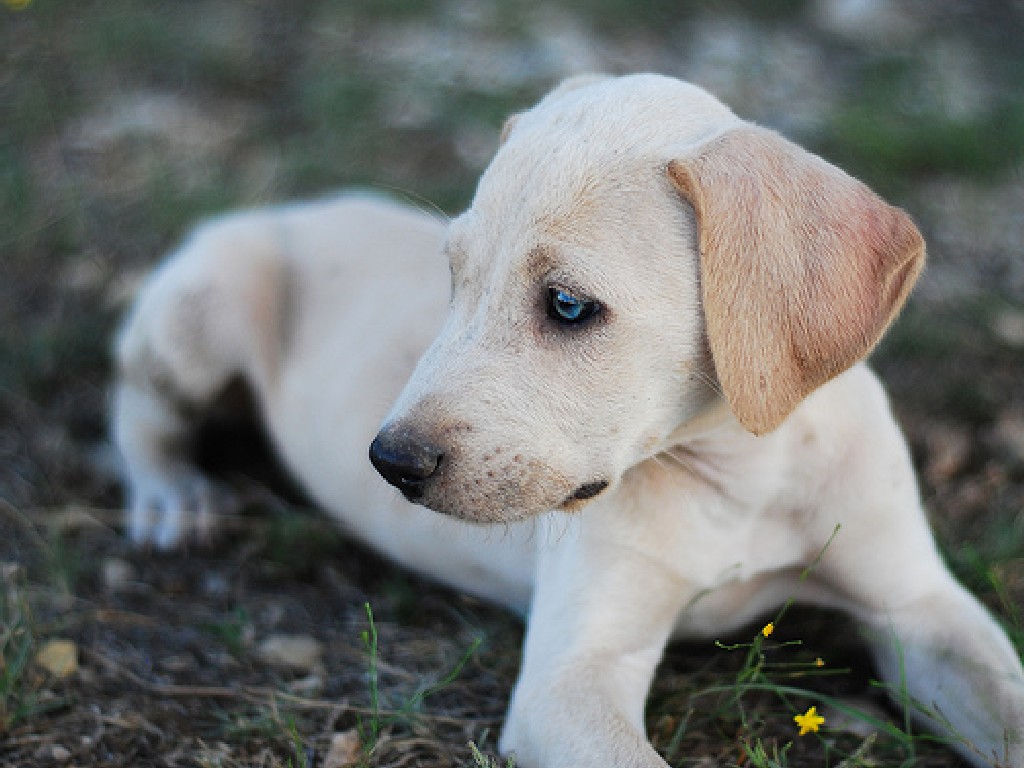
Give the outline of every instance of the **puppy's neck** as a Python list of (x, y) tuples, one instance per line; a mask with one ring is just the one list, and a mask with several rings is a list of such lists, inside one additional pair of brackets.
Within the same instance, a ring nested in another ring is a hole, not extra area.
[(659, 452), (686, 445), (694, 441), (727, 431), (737, 430), (745, 432), (733, 414), (727, 402), (721, 398), (716, 398), (692, 418), (681, 424), (669, 434)]

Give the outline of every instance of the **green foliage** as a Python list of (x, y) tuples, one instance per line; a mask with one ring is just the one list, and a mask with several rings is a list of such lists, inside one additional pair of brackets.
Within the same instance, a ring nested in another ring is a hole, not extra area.
[(23, 333), (18, 333), (18, 329), (0, 327), (0, 379), (9, 390), (43, 403), (54, 395), (74, 377), (96, 372), (103, 376), (107, 372), (109, 339), (112, 320), (107, 313), (98, 312), (74, 324), (41, 323)]
[(19, 722), (39, 711), (39, 701), (29, 676), (29, 668), (36, 643), (29, 606), (21, 585), (13, 583), (0, 583), (0, 737)]
[(831, 114), (817, 147), (826, 156), (887, 194), (899, 194), (916, 179), (940, 175), (951, 175), (979, 179), (992, 179), (1002, 175), (1024, 156), (1024, 100), (1017, 89), (997, 90), (989, 104), (971, 113), (957, 116), (937, 96), (920, 96), (929, 77), (919, 60), (906, 55), (876, 60), (865, 66), (860, 78), (860, 87), (844, 93), (842, 101)]
[[(29, 174), (22, 159), (9, 150), (0, 150), (0, 220), (13, 223), (28, 221), (34, 214), (34, 194)], [(0, 243), (5, 253), (5, 258), (16, 258), (29, 251), (34, 239), (31, 229), (18, 226), (6, 227), (4, 234), (0, 236)]]
[[(503, 768), (501, 763), (493, 757), (482, 752), (472, 740), (467, 745), (470, 750), (473, 762), (473, 768)], [(505, 768), (515, 768), (516, 764), (514, 755), (507, 757), (504, 767)]]
[(269, 515), (264, 554), (269, 560), (282, 566), (292, 575), (300, 578), (310, 576), (322, 560), (338, 551), (342, 538), (336, 528), (328, 524), (321, 518), (307, 511), (288, 507), (283, 512), (279, 511)]
[[(462, 673), (467, 663), (476, 653), (482, 643), (482, 638), (474, 638), (469, 647), (456, 663), (435, 682), (422, 685), (395, 706), (388, 708), (384, 705), (379, 676), (379, 634), (371, 605), (367, 601), (364, 605), (368, 626), (360, 635), (367, 658), (368, 716), (358, 716), (357, 725), (366, 760), (375, 752), (385, 727), (415, 720), (428, 698), (448, 688)], [(515, 768), (513, 762), (509, 768)], [(476, 748), (472, 744), (471, 751)]]
[[(654, 722), (672, 723), (671, 733), (663, 730), (657, 740), (664, 756), (673, 765), (685, 765), (686, 748), (695, 734), (707, 734), (721, 742), (731, 742), (735, 765), (781, 768), (808, 764), (808, 759), (823, 765), (847, 768), (887, 765), (909, 768), (920, 764), (927, 745), (945, 742), (937, 737), (916, 732), (910, 716), (919, 715), (947, 725), (941, 713), (910, 697), (903, 679), (892, 685), (872, 681), (872, 687), (885, 691), (900, 712), (898, 722), (864, 709), (835, 691), (852, 672), (811, 655), (801, 639), (778, 640), (790, 614), (791, 602), (784, 605), (750, 641), (728, 644), (716, 641), (716, 647), (727, 656), (741, 653), (742, 661), (733, 672), (719, 671), (691, 688), (651, 702)], [(801, 736), (798, 719), (805, 722), (811, 706), (825, 718), (820, 733), (813, 729)], [(845, 727), (834, 728), (834, 719), (859, 722), (870, 735), (858, 737)], [(656, 714), (670, 711), (685, 713), (679, 719)], [(804, 570), (801, 578), (807, 578), (817, 563)]]
[[(210, 31), (229, 27), (237, 21), (228, 14), (230, 6), (210, 2), (195, 4), (159, 3), (146, 0), (107, 0), (92, 5), (89, 13), (76, 14), (77, 23), (68, 29), (70, 36), (69, 44), (76, 61), (99, 76), (114, 76), (128, 69), (136, 77), (173, 86), (178, 83), (202, 81), (220, 87), (246, 87), (259, 75), (248, 55), (244, 43), (229, 35), (213, 35)], [(253, 31), (241, 29), (240, 36)]]
[(33, 667), (34, 655), (41, 642), (28, 596), (26, 581), (16, 569), (0, 573), (0, 744), (4, 742), (5, 735), (16, 726), (36, 716), (65, 705), (66, 701), (63, 697), (51, 695), (44, 697), (40, 692), (45, 678)]
[(294, 718), (289, 717), (287, 724), (287, 731), (291, 741), (291, 745), (294, 752), (295, 760), (293, 763), (290, 759), (288, 765), (292, 768), (310, 768), (311, 764), (310, 752), (306, 746), (302, 736), (299, 731)]
[(221, 620), (201, 623), (200, 628), (220, 641), (233, 657), (240, 659), (246, 655), (248, 648), (248, 642), (247, 638), (251, 624), (251, 620), (244, 606), (239, 606), (232, 613), (228, 614)]
[(990, 178), (1003, 172), (1024, 155), (1024, 102), (1003, 105), (986, 114), (968, 119), (954, 119), (939, 111), (912, 113), (897, 110), (891, 103), (884, 107), (868, 101), (850, 103), (840, 108), (832, 119), (824, 150), (840, 164), (856, 169), (874, 184), (889, 190), (899, 189), (916, 177), (944, 174)]
[(368, 601), (364, 606), (369, 627), (360, 635), (367, 655), (367, 679), (370, 712), (368, 721), (359, 716), (358, 727), (361, 741), (367, 754), (371, 753), (376, 746), (382, 729), (383, 719), (381, 712), (378, 667), (378, 636), (371, 606)]
[(770, 750), (765, 746), (761, 739), (756, 739), (753, 744), (746, 743), (741, 746), (752, 768), (783, 768), (786, 764), (786, 756), (792, 747), (792, 742), (788, 742), (780, 749), (777, 744), (772, 744)]
[[(597, 28), (609, 34), (622, 34), (623, 30), (634, 31), (640, 30), (659, 35), (670, 34), (682, 23), (698, 14), (713, 12), (750, 16), (765, 22), (780, 22), (794, 19), (807, 5), (807, 0), (761, 0), (755, 3), (733, 0), (575, 0), (566, 4), (585, 18)], [(541, 5), (535, 0), (531, 5)]]

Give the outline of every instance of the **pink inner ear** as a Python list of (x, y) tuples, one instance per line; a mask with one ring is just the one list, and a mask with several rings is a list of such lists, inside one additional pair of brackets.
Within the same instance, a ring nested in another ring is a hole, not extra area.
[(902, 305), (923, 263), (925, 244), (905, 213), (886, 204), (865, 186), (828, 163), (765, 129), (746, 125), (706, 143), (695, 156), (671, 162), (668, 173), (679, 191), (695, 208), (700, 236), (703, 299), (708, 337), (720, 382), (738, 420), (755, 435), (771, 431), (812, 391), (854, 364), (871, 350)]

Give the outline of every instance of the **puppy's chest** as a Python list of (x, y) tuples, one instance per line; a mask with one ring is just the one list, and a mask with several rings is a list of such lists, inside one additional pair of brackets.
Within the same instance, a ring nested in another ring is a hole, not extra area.
[(673, 571), (677, 577), (697, 590), (713, 590), (804, 564), (811, 556), (809, 531), (813, 508), (809, 489), (801, 486), (799, 474), (771, 459), (721, 470), (716, 467), (701, 467), (692, 462), (690, 470), (643, 478), (634, 493), (636, 523), (649, 551), (656, 552), (660, 563)]
[(702, 589), (716, 589), (802, 564), (807, 558), (807, 542), (801, 531), (806, 516), (802, 509), (780, 500), (749, 506), (725, 503), (712, 499), (701, 503), (683, 505), (675, 522), (678, 529), (677, 567), (680, 576)]

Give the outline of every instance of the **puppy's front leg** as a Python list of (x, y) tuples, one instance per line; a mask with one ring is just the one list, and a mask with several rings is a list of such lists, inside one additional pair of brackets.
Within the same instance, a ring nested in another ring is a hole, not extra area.
[(502, 752), (516, 754), (518, 764), (528, 768), (666, 768), (666, 763), (649, 744), (643, 726), (644, 704), (656, 665), (659, 661), (679, 610), (694, 592), (658, 560), (657, 553), (644, 552), (636, 543), (614, 535), (596, 504), (575, 522), (580, 526), (567, 533), (550, 533), (542, 542), (534, 602), (531, 610), (522, 670), (513, 695), (501, 743)]
[(831, 565), (851, 557), (860, 560), (860, 567), (843, 566), (839, 578), (833, 570), (833, 585), (853, 601), (851, 610), (864, 624), (883, 678), (897, 704), (905, 706), (918, 721), (945, 736), (973, 765), (1006, 768), (1024, 765), (1024, 677), (1018, 657), (1004, 632), (979, 602), (954, 580), (935, 554), (928, 531), (923, 525), (916, 532), (902, 525), (894, 526), (871, 546), (859, 551), (841, 543), (843, 532), (835, 539), (836, 551), (827, 553), (824, 563)]
[(905, 684), (910, 707), (919, 706), (939, 723), (940, 730), (946, 722), (956, 746), (974, 765), (1004, 768), (1024, 765), (1024, 681), (1017, 656), (998, 625), (972, 596), (950, 578), (913, 602), (867, 616), (872, 626), (870, 632), (881, 672), (890, 683), (895, 698), (901, 699)]
[(1024, 670), (1007, 636), (979, 602), (954, 580), (937, 552), (920, 503), (910, 460), (901, 437), (880, 398), (858, 414), (863, 433), (853, 433), (842, 468), (827, 485), (830, 491), (820, 520), (829, 527), (840, 522), (841, 528), (825, 552), (814, 576), (825, 580), (854, 614), (866, 624), (880, 669), (898, 703), (906, 703), (919, 720), (932, 729), (945, 733), (975, 766), (1024, 767)]

